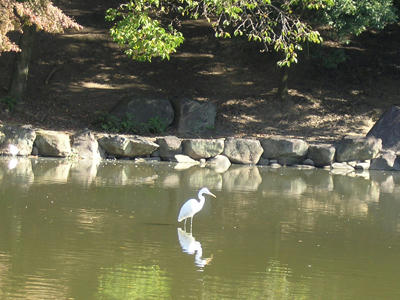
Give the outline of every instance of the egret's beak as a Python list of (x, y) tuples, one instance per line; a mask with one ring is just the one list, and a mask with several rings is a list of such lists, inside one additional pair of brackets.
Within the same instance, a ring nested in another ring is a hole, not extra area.
[(215, 198), (217, 197), (212, 193), (210, 191), (208, 194), (214, 197)]

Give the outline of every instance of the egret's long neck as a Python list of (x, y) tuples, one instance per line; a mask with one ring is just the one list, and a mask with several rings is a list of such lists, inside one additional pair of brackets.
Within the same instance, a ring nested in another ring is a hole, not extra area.
[(205, 201), (205, 197), (203, 196), (204, 195), (199, 193), (198, 195), (199, 203), (199, 209), (203, 209), (202, 208), (204, 205)]

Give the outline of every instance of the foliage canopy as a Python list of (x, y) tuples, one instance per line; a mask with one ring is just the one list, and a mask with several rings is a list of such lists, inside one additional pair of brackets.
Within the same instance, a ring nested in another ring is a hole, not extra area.
[(180, 0), (173, 1), (152, 0), (130, 0), (129, 2), (107, 11), (106, 19), (114, 23), (110, 31), (111, 35), (116, 42), (125, 47), (125, 53), (134, 59), (144, 61), (151, 61), (152, 57), (168, 58), (184, 40), (181, 32), (176, 29), (180, 19), (187, 17), (194, 18), (205, 17), (212, 25), (217, 37), (245, 36), (250, 41), (256, 41), (261, 43), (265, 51), (272, 49), (283, 54), (283, 59), (277, 63), (283, 67), (297, 62), (297, 53), (302, 50), (302, 44), (306, 42), (320, 43), (322, 40), (318, 31), (312, 29), (310, 25), (301, 17), (304, 11), (321, 9), (334, 4), (334, 0), (282, 0), (278, 1), (264, 0)]
[(111, 28), (110, 33), (116, 43), (126, 46), (125, 54), (132, 58), (141, 61), (151, 61), (151, 57), (159, 57), (169, 59), (169, 54), (174, 51), (184, 40), (182, 34), (173, 28), (172, 24), (168, 24), (168, 26), (164, 26), (159, 19), (165, 12), (166, 6), (159, 1), (155, 0), (139, 0), (120, 5), (118, 9), (110, 9), (107, 11), (106, 20), (113, 21), (117, 20), (114, 26)]
[(52, 33), (59, 33), (68, 28), (80, 29), (82, 27), (69, 17), (64, 14), (60, 9), (53, 5), (51, 1), (47, 0), (0, 0), (0, 53), (6, 51), (22, 51), (15, 42), (11, 41), (7, 35), (9, 32), (16, 31), (23, 33), (24, 27), (35, 25), (37, 29)]
[(326, 9), (322, 10), (322, 18), (320, 22), (329, 26), (331, 37), (341, 42), (349, 42), (352, 36), (361, 34), (363, 32), (369, 29), (376, 29), (381, 30), (388, 24), (395, 22), (397, 18), (396, 10), (394, 5), (393, 0), (365, 0), (361, 1), (355, 0), (335, 0), (333, 5), (326, 7)]

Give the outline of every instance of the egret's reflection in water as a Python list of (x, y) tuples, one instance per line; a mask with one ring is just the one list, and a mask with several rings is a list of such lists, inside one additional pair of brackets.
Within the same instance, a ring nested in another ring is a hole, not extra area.
[(185, 231), (180, 228), (177, 228), (177, 230), (179, 242), (182, 248), (183, 252), (193, 255), (194, 253), (195, 257), (195, 265), (201, 268), (210, 263), (212, 260), (212, 256), (209, 258), (202, 258), (202, 250), (201, 243), (197, 241), (196, 240), (193, 236), (192, 233), (189, 233)]

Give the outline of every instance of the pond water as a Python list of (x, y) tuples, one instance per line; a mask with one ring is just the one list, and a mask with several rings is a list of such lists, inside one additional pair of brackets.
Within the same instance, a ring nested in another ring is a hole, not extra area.
[[(267, 167), (233, 166), (225, 173), (220, 174), (206, 168), (194, 167), (184, 170), (173, 164), (163, 163), (142, 164), (129, 161), (108, 162), (95, 165), (58, 160), (22, 158), (18, 159), (0, 158), (0, 299), (400, 299), (400, 176), (395, 173), (372, 172), (353, 175), (332, 174), (325, 170), (299, 170), (290, 168), (272, 169)], [(208, 198), (202, 211), (194, 217), (192, 234), (185, 232), (176, 220), (180, 206), (206, 185), (218, 198)]]

